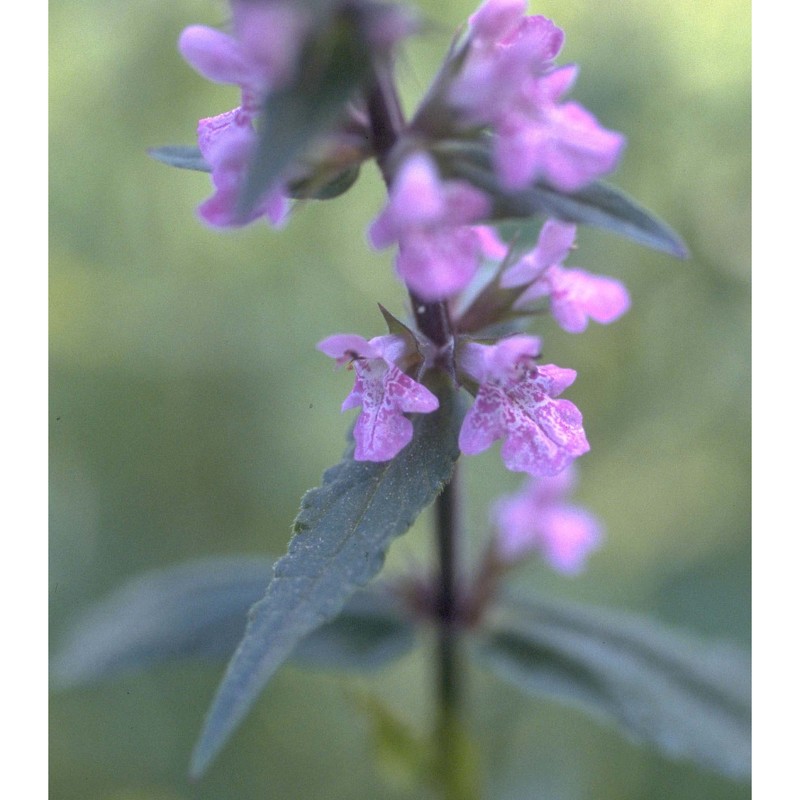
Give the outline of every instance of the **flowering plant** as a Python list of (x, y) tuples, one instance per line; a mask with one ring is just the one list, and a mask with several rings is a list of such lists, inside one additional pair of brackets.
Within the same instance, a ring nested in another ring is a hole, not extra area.
[[(578, 574), (605, 534), (591, 513), (565, 500), (575, 479), (577, 459), (591, 449), (581, 412), (566, 395), (578, 376), (574, 369), (543, 362), (544, 339), (527, 331), (534, 319), (548, 311), (561, 329), (573, 335), (617, 320), (631, 305), (621, 281), (566, 265), (581, 224), (598, 227), (674, 256), (687, 256), (683, 242), (670, 228), (614, 187), (599, 181), (619, 163), (626, 141), (567, 96), (577, 77), (577, 67), (556, 65), (564, 34), (551, 20), (527, 14), (525, 0), (485, 0), (455, 38), (419, 107), (407, 121), (393, 78), (396, 51), (420, 26), (419, 18), (403, 7), (362, 0), (232, 0), (230, 33), (193, 25), (179, 36), (180, 53), (201, 76), (240, 88), (238, 107), (198, 121), (196, 147), (163, 147), (151, 152), (163, 163), (210, 173), (213, 193), (197, 210), (202, 222), (216, 228), (234, 228), (264, 220), (276, 228), (290, 223), (294, 203), (340, 197), (353, 186), (365, 161), (376, 161), (388, 195), (366, 232), (374, 249), (395, 248), (395, 273), (410, 293), (407, 319), (380, 306), (386, 332), (337, 333), (316, 344), (320, 352), (355, 375), (341, 411), (359, 408), (345, 455), (303, 499), (287, 554), (269, 565), (227, 560), (144, 578), (84, 618), (59, 656), (57, 671), (67, 683), (111, 673), (127, 662), (230, 648), (231, 632), (241, 635), (192, 758), (191, 773), (199, 778), (229, 739), (275, 671), (290, 658), (355, 669), (383, 664), (412, 648), (419, 627), (435, 628), (438, 707), (433, 753), (420, 778), (448, 798), (477, 796), (479, 781), (468, 754), (463, 664), (468, 654), (526, 692), (547, 694), (582, 704), (664, 752), (737, 777), (748, 771), (748, 712), (737, 681), (719, 685), (718, 651), (634, 618), (506, 596), (504, 578), (514, 564), (538, 554), (559, 573)], [(458, 563), (460, 530), (456, 472), (460, 456), (482, 453), (498, 441), (506, 469), (527, 474), (520, 494), (496, 502), (484, 555), (468, 569)], [(434, 573), (375, 583), (389, 545), (432, 503), (436, 503), (438, 564)], [(181, 609), (174, 623), (130, 630), (128, 619), (153, 617), (153, 596), (157, 607)], [(509, 224), (539, 232), (532, 248), (506, 232)], [(745, 670), (741, 655), (725, 649), (728, 670)], [(196, 603), (196, 588), (213, 586), (205, 602)], [(111, 627), (127, 631), (121, 638), (107, 635)], [(249, 589), (263, 577), (258, 598)]]

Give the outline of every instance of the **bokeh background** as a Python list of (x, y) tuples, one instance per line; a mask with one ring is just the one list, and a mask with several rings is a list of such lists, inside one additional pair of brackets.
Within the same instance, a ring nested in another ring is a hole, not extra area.
[[(201, 227), (193, 209), (209, 192), (208, 176), (170, 169), (147, 158), (146, 147), (192, 142), (196, 120), (236, 105), (236, 89), (207, 84), (182, 62), (174, 45), (188, 23), (222, 24), (227, 12), (222, 0), (84, 0), (80, 3), (50, 1), (51, 506), (50, 595), (54, 643), (74, 614), (137, 572), (208, 554), (282, 554), (300, 497), (340, 455), (349, 419), (337, 411), (351, 381), (313, 347), (332, 332), (382, 333), (377, 302), (402, 315), (406, 302), (387, 253), (370, 253), (363, 231), (382, 203), (382, 184), (371, 165), (351, 192), (334, 202), (305, 205), (281, 233), (260, 224), (231, 235)], [(576, 60), (583, 68), (573, 96), (630, 139), (624, 161), (612, 180), (681, 231), (693, 254), (681, 263), (602, 233), (585, 230), (569, 263), (623, 278), (633, 295), (633, 309), (619, 323), (574, 337), (542, 322), (549, 359), (580, 373), (568, 395), (582, 410), (593, 451), (583, 458), (579, 499), (606, 522), (607, 540), (582, 577), (567, 580), (534, 563), (515, 574), (516, 583), (557, 595), (645, 613), (695, 632), (750, 644), (750, 5), (744, 0), (610, 0), (541, 0), (530, 11), (551, 16), (568, 34), (560, 64)], [(51, 796), (56, 800), (185, 800), (412, 798), (422, 795), (374, 760), (368, 720), (354, 698), (373, 692), (411, 725), (423, 729), (430, 721), (428, 651), (423, 648), (370, 679), (283, 668), (204, 782), (187, 783), (187, 759), (223, 665), (178, 664), (100, 687), (57, 694), (51, 699)], [(746, 798), (749, 788), (654, 755), (576, 711), (520, 697), (488, 675), (470, 673), (472, 727), (481, 746), (487, 798)], [(431, 22), (430, 33), (407, 48), (399, 66), (408, 109), (420, 97), (455, 29), (475, 7), (467, 0), (427, 0), (418, 4)], [(486, 507), (497, 494), (517, 488), (520, 478), (505, 471), (495, 449), (464, 462), (469, 532), (474, 553), (486, 534)], [(401, 571), (426, 561), (431, 550), (427, 516), (391, 550), (386, 570)]]

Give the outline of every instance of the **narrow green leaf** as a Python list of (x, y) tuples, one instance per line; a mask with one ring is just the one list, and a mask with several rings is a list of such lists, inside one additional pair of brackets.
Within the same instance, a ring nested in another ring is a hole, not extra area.
[(287, 555), (278, 561), (264, 598), (252, 608), (245, 636), (227, 669), (192, 757), (191, 775), (200, 776), (247, 713), (265, 685), (303, 637), (337, 615), (349, 597), (378, 573), (392, 539), (404, 533), (450, 478), (458, 454), (457, 437), (460, 419), (452, 389), (440, 396), (440, 409), (432, 414), (416, 415), (414, 440), (389, 463), (357, 462), (352, 458), (352, 444), (341, 463), (325, 472), (321, 486), (308, 492), (302, 502)]
[[(73, 622), (52, 659), (51, 672), (54, 689), (74, 688), (128, 675), (175, 660), (198, 658), (215, 661), (230, 658), (244, 633), (248, 609), (261, 598), (272, 573), (273, 559), (245, 556), (209, 558), (146, 573), (131, 580), (81, 614)], [(291, 656), (293, 662), (319, 669), (373, 670), (405, 654), (414, 644), (413, 624), (399, 613), (395, 599), (379, 587), (370, 587), (354, 594), (336, 618), (314, 631), (297, 645)]]
[(408, 793), (419, 790), (420, 786), (431, 783), (433, 770), (431, 762), (434, 745), (429, 734), (416, 731), (390, 707), (374, 694), (363, 693), (355, 696), (356, 704), (370, 723), (377, 766), (384, 778), (394, 788)]
[(207, 172), (211, 172), (211, 167), (204, 159), (201, 154), (199, 148), (194, 146), (174, 145), (155, 148), (150, 148), (147, 152), (154, 159), (170, 166), (185, 169)]
[(142, 670), (175, 659), (195, 657), (224, 658), (233, 652), (243, 632), (247, 610), (262, 594), (271, 573), (272, 559), (253, 557), (220, 557), (199, 560), (166, 569), (151, 571), (130, 580), (76, 618), (65, 634), (51, 662), (51, 676), (55, 688), (69, 688), (93, 683)]
[(689, 254), (685, 243), (669, 226), (618, 189), (602, 182), (595, 182), (577, 192), (565, 193), (541, 183), (536, 183), (520, 191), (510, 191), (499, 185), (485, 142), (446, 151), (443, 156), (445, 173), (468, 181), (488, 194), (493, 201), (493, 220), (524, 219), (536, 216), (554, 217), (564, 221), (593, 226), (624, 237), (644, 246), (685, 259)]
[(356, 9), (343, 8), (336, 11), (328, 24), (318, 29), (317, 35), (312, 38), (300, 58), (298, 75), (291, 85), (268, 96), (261, 116), (257, 147), (240, 200), (240, 213), (244, 216), (252, 210), (289, 164), (304, 153), (317, 139), (339, 121), (347, 103), (370, 75), (371, 68), (370, 51), (362, 33)]
[(438, 719), (436, 729), (427, 733), (415, 731), (388, 706), (372, 694), (356, 696), (357, 702), (371, 723), (377, 763), (389, 782), (406, 793), (420, 792), (423, 787), (427, 787), (444, 800), (480, 800), (482, 779), (477, 743), (470, 735), (464, 722), (456, 714)]
[(749, 775), (751, 758), (750, 663), (748, 654), (728, 643), (709, 643), (667, 628), (650, 618), (543, 599), (504, 601), (479, 641), (477, 655), (499, 676), (530, 695), (542, 695), (573, 704), (617, 724), (632, 739), (652, 745), (670, 758), (685, 759), (732, 778), (743, 779)]

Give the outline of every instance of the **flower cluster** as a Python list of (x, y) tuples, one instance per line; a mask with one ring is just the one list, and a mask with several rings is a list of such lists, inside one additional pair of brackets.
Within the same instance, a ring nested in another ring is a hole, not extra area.
[(624, 136), (601, 127), (593, 115), (576, 102), (561, 102), (578, 77), (578, 66), (555, 67), (555, 59), (563, 46), (564, 34), (553, 22), (541, 16), (525, 15), (526, 0), (488, 0), (470, 17), (467, 36), (440, 73), (440, 79), (419, 113), (421, 127), (425, 128), (429, 120), (449, 119), (452, 135), (469, 132), (477, 126), (486, 126), (493, 133), (493, 159), (499, 181), (509, 189), (520, 189), (536, 179), (542, 179), (558, 189), (573, 192), (614, 168), (625, 145)]
[[(556, 481), (589, 446), (579, 409), (560, 395), (576, 380), (576, 371), (540, 362), (541, 341), (521, 330), (521, 321), (546, 309), (567, 333), (583, 332), (591, 320), (607, 325), (627, 311), (630, 297), (620, 281), (563, 265), (575, 242), (577, 225), (557, 219), (545, 220), (535, 247), (524, 253), (506, 243), (492, 227), (498, 199), (538, 185), (563, 194), (576, 191), (615, 167), (625, 144), (622, 135), (606, 130), (580, 105), (563, 99), (579, 74), (576, 65), (558, 67), (555, 62), (563, 44), (563, 32), (548, 18), (525, 15), (526, 0), (485, 0), (455, 43), (416, 114), (406, 124), (386, 75), (392, 48), (413, 29), (408, 17), (370, 0), (349, 0), (340, 6), (373, 55), (368, 80), (343, 103), (339, 120), (326, 135), (329, 148), (339, 151), (335, 168), (375, 157), (388, 187), (387, 203), (368, 228), (368, 242), (377, 249), (396, 246), (395, 270), (410, 292), (416, 326), (399, 324), (386, 335), (367, 340), (355, 334), (336, 334), (319, 343), (320, 351), (355, 372), (355, 384), (341, 409), (361, 408), (354, 430), (356, 461), (389, 461), (414, 437), (411, 415), (433, 413), (440, 401), (426, 385), (430, 373), (439, 371), (475, 398), (460, 429), (459, 447), (467, 455), (483, 452), (499, 439), (505, 467), (546, 481), (526, 490), (525, 498), (501, 503), (497, 525), (505, 532), (506, 558), (533, 541), (559, 569), (573, 570), (599, 537), (594, 527), (578, 524), (578, 515), (550, 502), (546, 480)], [(215, 194), (199, 207), (200, 217), (213, 226), (235, 226), (263, 217), (277, 225), (287, 217), (293, 162), (243, 215), (240, 201), (258, 139), (257, 128), (273, 94), (304, 80), (303, 62), (323, 34), (325, 21), (311, 17), (308, 4), (289, 0), (232, 0), (232, 34), (197, 26), (186, 29), (180, 39), (181, 54), (207, 79), (239, 86), (242, 101), (236, 109), (199, 122), (198, 146), (211, 171)], [(534, 531), (523, 532), (520, 521), (522, 505), (551, 508)], [(458, 158), (476, 158), (484, 179), (474, 179), (474, 170), (459, 168)], [(436, 308), (441, 323), (433, 333), (425, 321), (429, 309)]]
[[(629, 297), (623, 285), (617, 280), (561, 266), (574, 244), (576, 226), (549, 219), (544, 225), (535, 248), (515, 258), (489, 227), (461, 226), (475, 239), (478, 258), (500, 263), (499, 275), (454, 321), (453, 371), (459, 383), (476, 397), (463, 422), (459, 440), (460, 451), (469, 455), (485, 451), (497, 440), (503, 440), (501, 455), (507, 469), (539, 476), (554, 476), (589, 449), (579, 410), (570, 401), (556, 398), (575, 381), (576, 371), (551, 364), (538, 364), (541, 347), (539, 338), (517, 333), (500, 338), (494, 345), (474, 340), (461, 323), (470, 319), (472, 328), (488, 328), (509, 317), (515, 318), (537, 307), (537, 301), (548, 301), (552, 315), (564, 330), (575, 333), (585, 330), (590, 318), (603, 324), (614, 321), (629, 308)], [(359, 389), (364, 360), (377, 357), (351, 345), (349, 359), (356, 365), (358, 378), (356, 388), (345, 404), (348, 409), (360, 403), (365, 419), (375, 419), (378, 407), (384, 407), (393, 393), (401, 389), (387, 373), (382, 391), (368, 395)], [(434, 367), (441, 353), (418, 331), (412, 341), (398, 337), (396, 348), (403, 344), (406, 359), (414, 352), (427, 354), (421, 366), (415, 363), (415, 377)], [(360, 337), (335, 336), (318, 345), (321, 350), (342, 364), (342, 342)], [(386, 458), (392, 458), (402, 448), (382, 450)], [(396, 350), (389, 363), (396, 364), (404, 354)], [(400, 393), (391, 407), (400, 414)], [(481, 321), (473, 323), (476, 312)], [(358, 442), (360, 423), (355, 431)]]

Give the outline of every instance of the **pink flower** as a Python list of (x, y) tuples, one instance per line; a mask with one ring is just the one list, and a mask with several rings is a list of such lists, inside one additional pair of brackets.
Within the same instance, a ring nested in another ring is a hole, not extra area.
[(564, 573), (575, 574), (583, 570), (586, 559), (601, 543), (603, 536), (602, 526), (596, 518), (585, 509), (565, 502), (574, 487), (576, 479), (574, 468), (569, 467), (554, 477), (530, 478), (518, 493), (499, 499), (493, 509), (492, 515), (497, 531), (496, 545), (498, 557), (506, 564), (514, 564), (537, 550), (553, 568)]
[(476, 400), (466, 415), (459, 436), (460, 450), (466, 454), (476, 454), (488, 449), (495, 440), (504, 439), (501, 455), (508, 469), (543, 476), (556, 475), (576, 458), (589, 450), (580, 412), (570, 401), (553, 399), (575, 381), (576, 371), (551, 365), (536, 366), (535, 361), (539, 354), (539, 339), (525, 335), (516, 335), (503, 340), (492, 346), (470, 343), (461, 346), (457, 359), (457, 368), (479, 384)]
[(576, 225), (549, 220), (544, 224), (535, 248), (503, 273), (500, 285), (505, 288), (528, 286), (513, 305), (516, 310), (527, 308), (539, 299), (549, 298), (551, 312), (559, 325), (569, 333), (581, 333), (587, 328), (589, 319), (605, 324), (615, 321), (630, 308), (630, 298), (624, 285), (614, 278), (594, 275), (581, 269), (561, 267), (573, 245), (577, 231)]
[(256, 115), (266, 94), (286, 84), (292, 76), (297, 56), (311, 21), (309, 14), (294, 3), (271, 0), (264, 2), (254, 2), (246, 0), (231, 0), (233, 20), (233, 36), (205, 26), (190, 26), (181, 33), (178, 45), (180, 53), (196, 71), (211, 81), (240, 86), (242, 93), (242, 111), (249, 119)]
[(316, 346), (319, 350), (337, 361), (339, 365), (351, 364), (356, 373), (356, 381), (352, 391), (342, 404), (342, 411), (358, 406), (362, 408), (354, 429), (355, 446), (354, 459), (361, 461), (386, 461), (391, 459), (411, 441), (413, 434), (413, 424), (404, 416), (404, 412), (430, 413), (438, 408), (439, 402), (434, 394), (400, 370), (395, 364), (406, 355), (406, 342), (402, 337), (394, 335), (376, 337), (368, 341), (358, 335), (338, 334), (325, 339)]
[(287, 84), (293, 73), (296, 59), (310, 21), (309, 15), (291, 3), (274, 1), (261, 3), (232, 0), (233, 36), (204, 26), (190, 26), (182, 32), (177, 46), (189, 64), (203, 76), (214, 82), (237, 85), (241, 90), (241, 104), (238, 108), (215, 117), (200, 120), (198, 127), (198, 144), (203, 156), (210, 166), (215, 193), (198, 208), (198, 213), (207, 224), (216, 227), (239, 227), (265, 215), (276, 226), (283, 221), (288, 211), (288, 201), (282, 197), (278, 185), (270, 190), (252, 212), (243, 218), (239, 212), (239, 194), (245, 182), (250, 161), (257, 139), (253, 123), (268, 92)]
[(390, 187), (388, 204), (371, 225), (368, 235), (372, 245), (379, 249), (398, 242), (396, 266), (399, 275), (424, 301), (440, 300), (454, 295), (465, 287), (478, 269), (483, 250), (482, 239), (468, 224), (488, 214), (489, 202), (482, 193), (463, 181), (441, 181), (434, 161), (427, 153), (417, 152), (404, 161)]
[(239, 108), (215, 117), (200, 120), (198, 124), (198, 143), (201, 153), (210, 166), (215, 193), (198, 207), (198, 215), (209, 225), (215, 227), (236, 227), (245, 225), (265, 215), (275, 227), (282, 225), (288, 215), (289, 203), (277, 187), (268, 193), (249, 214), (242, 216), (238, 209), (239, 193), (245, 181), (251, 157), (256, 144), (256, 132)]
[(566, 192), (575, 191), (614, 169), (624, 148), (625, 140), (621, 134), (603, 129), (592, 114), (575, 102), (562, 104), (558, 102), (569, 89), (577, 76), (578, 67), (568, 66), (525, 84), (521, 90), (519, 107), (509, 111), (496, 127), (495, 160), (501, 182), (509, 189), (520, 189), (540, 178)]
[(460, 70), (447, 89), (448, 102), (467, 126), (488, 125), (494, 132), (494, 160), (500, 181), (507, 189), (518, 190), (541, 178), (562, 191), (576, 191), (615, 167), (624, 146), (624, 136), (603, 129), (592, 115), (577, 103), (559, 104), (577, 77), (577, 66), (555, 69), (554, 62), (563, 44), (563, 32), (547, 18), (524, 15), (526, 3), (519, 0), (487, 0), (471, 18), (466, 57)]
[(525, 16), (526, 1), (522, 0), (488, 0), (470, 17), (469, 50), (464, 65), (449, 89), (448, 96), (451, 103), (473, 123), (497, 125), (509, 110), (519, 104), (523, 86), (536, 77), (548, 73), (563, 44), (564, 32), (543, 16)]

